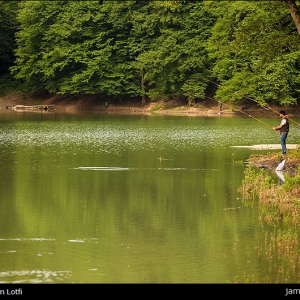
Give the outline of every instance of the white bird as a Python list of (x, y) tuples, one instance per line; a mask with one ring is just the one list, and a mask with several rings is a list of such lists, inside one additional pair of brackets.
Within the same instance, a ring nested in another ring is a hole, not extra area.
[(282, 171), (284, 167), (286, 159), (284, 159), (276, 168), (275, 170), (278, 171)]

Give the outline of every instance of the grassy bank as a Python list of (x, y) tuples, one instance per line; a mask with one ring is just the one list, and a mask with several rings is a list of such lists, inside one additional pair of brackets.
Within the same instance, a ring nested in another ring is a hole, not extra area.
[(282, 222), (294, 226), (300, 225), (300, 149), (289, 151), (286, 159), (285, 167), (283, 171), (284, 179), (284, 183), (280, 182), (275, 175), (274, 166), (276, 166), (283, 160), (280, 154), (258, 155), (254, 155), (249, 158), (249, 164), (245, 171), (245, 177), (239, 190), (246, 204), (249, 205), (254, 201), (258, 201), (261, 209), (261, 218), (270, 223), (275, 224)]
[[(263, 244), (258, 244), (256, 248), (259, 255), (270, 260), (270, 266), (279, 264), (278, 269), (278, 277), (276, 282), (287, 282), (293, 278), (300, 278), (300, 237), (299, 233), (300, 217), (300, 150), (293, 150), (288, 153), (286, 160), (286, 167), (283, 171), (284, 177), (284, 183), (280, 182), (278, 177), (276, 176), (275, 169), (271, 167), (277, 165), (282, 160), (281, 155), (277, 154), (261, 155), (254, 155), (249, 158), (249, 164), (245, 171), (245, 177), (239, 190), (243, 199), (244, 205), (248, 207), (255, 205), (259, 205), (259, 218), (258, 222), (271, 226), (272, 230), (266, 232)], [(247, 282), (257, 282), (256, 278), (250, 278)], [(267, 277), (265, 283), (272, 282)]]

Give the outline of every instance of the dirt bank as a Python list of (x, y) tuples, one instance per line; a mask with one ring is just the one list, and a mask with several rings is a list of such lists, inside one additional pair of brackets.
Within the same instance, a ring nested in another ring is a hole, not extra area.
[[(141, 99), (136, 99), (130, 98), (122, 100), (110, 99), (102, 99), (99, 95), (71, 96), (61, 96), (57, 95), (51, 96), (24, 96), (14, 93), (10, 93), (4, 96), (0, 96), (0, 109), (11, 109), (17, 105), (24, 105), (28, 106), (39, 105), (50, 106), (57, 111), (72, 113), (85, 110), (89, 110), (94, 112), (114, 114), (170, 114), (196, 116), (206, 115), (211, 116), (219, 115), (220, 109), (218, 102), (209, 99), (200, 101), (190, 107), (185, 102), (175, 101), (176, 100), (152, 102), (148, 101), (145, 105), (141, 106)], [(284, 108), (291, 118), (300, 118), (300, 105), (283, 107), (272, 107), (272, 109), (265, 109), (260, 107), (254, 103), (247, 103), (249, 104), (239, 106), (226, 104), (222, 105), (221, 115), (226, 116), (231, 116), (236, 115), (261, 117), (265, 116), (272, 117), (278, 117), (275, 112)], [(104, 105), (108, 102), (108, 106)]]
[(263, 168), (267, 170), (275, 170), (278, 165), (285, 159), (284, 167), (283, 171), (291, 175), (293, 175), (298, 168), (298, 167), (300, 163), (300, 156), (298, 151), (296, 150), (290, 150), (284, 158), (280, 153), (274, 153), (266, 155), (259, 155), (257, 154), (251, 155), (248, 161), (252, 165), (259, 168)]
[[(141, 105), (141, 99), (128, 98), (124, 100), (108, 99), (104, 99), (97, 95), (73, 96), (59, 96), (59, 95), (44, 97), (46, 96), (31, 96), (24, 97), (17, 94), (11, 93), (4, 96), (0, 96), (0, 109), (11, 109), (18, 105), (30, 106), (37, 105), (55, 107), (55, 111), (62, 111), (70, 113), (81, 111), (90, 111), (102, 113), (121, 114), (150, 114), (154, 113), (161, 114), (169, 114), (210, 115), (216, 115), (219, 111), (219, 107), (216, 103), (202, 102), (192, 107), (175, 100), (154, 102), (148, 101), (145, 105)], [(223, 114), (232, 114), (232, 110), (224, 109)]]

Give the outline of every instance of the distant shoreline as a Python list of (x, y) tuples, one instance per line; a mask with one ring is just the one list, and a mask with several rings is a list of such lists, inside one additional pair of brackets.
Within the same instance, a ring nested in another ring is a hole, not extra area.
[[(193, 106), (189, 106), (185, 103), (177, 103), (173, 100), (168, 101), (148, 102), (142, 106), (140, 99), (128, 99), (117, 102), (114, 100), (105, 100), (96, 95), (74, 96), (68, 96), (54, 95), (46, 97), (29, 96), (25, 97), (15, 93), (10, 93), (0, 97), (0, 109), (13, 109), (16, 105), (33, 106), (53, 106), (56, 112), (73, 113), (93, 111), (94, 113), (138, 115), (166, 115), (189, 116), (193, 116), (197, 117), (201, 116), (226, 117), (238, 116), (245, 117), (263, 117), (278, 118), (276, 111), (283, 110), (292, 118), (300, 118), (300, 105), (292, 106), (280, 107), (269, 109), (263, 108), (251, 103), (244, 105), (235, 106), (232, 110), (232, 106), (224, 104), (221, 112), (219, 105), (213, 101), (206, 100), (200, 101)], [(108, 106), (104, 105), (107, 101)]]

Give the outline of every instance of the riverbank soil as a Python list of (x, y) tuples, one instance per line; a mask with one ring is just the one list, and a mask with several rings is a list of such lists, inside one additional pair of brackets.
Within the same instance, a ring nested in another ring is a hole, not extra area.
[(229, 116), (236, 115), (258, 117), (279, 117), (275, 113), (283, 109), (292, 118), (300, 118), (300, 104), (295, 106), (276, 107), (272, 107), (268, 109), (260, 107), (258, 104), (249, 102), (243, 105), (227, 104), (224, 103), (221, 108), (217, 101), (208, 99), (200, 100), (191, 106), (181, 99), (154, 102), (148, 101), (143, 106), (141, 103), (141, 98), (111, 99), (103, 98), (99, 95), (81, 95), (73, 96), (51, 95), (23, 95), (16, 93), (9, 93), (5, 95), (0, 95), (0, 109), (13, 109), (16, 105), (33, 106), (37, 105), (48, 106), (57, 111), (63, 111), (71, 113), (75, 113), (83, 110), (87, 110), (95, 112), (113, 114), (170, 114), (198, 116), (199, 115), (216, 115)]
[(266, 155), (251, 155), (248, 161), (250, 164), (256, 167), (271, 170), (275, 170), (280, 163), (284, 160), (285, 160), (283, 172), (293, 175), (296, 171), (300, 165), (300, 149), (295, 149), (297, 150), (291, 150), (287, 152), (286, 156), (283, 156), (279, 153), (274, 153)]

